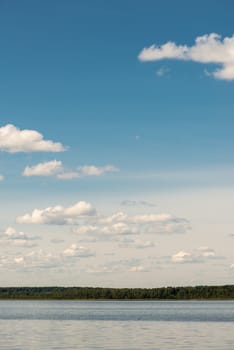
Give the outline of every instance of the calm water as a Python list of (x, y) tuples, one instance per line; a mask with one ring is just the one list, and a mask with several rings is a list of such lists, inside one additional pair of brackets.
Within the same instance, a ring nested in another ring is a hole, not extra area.
[(35, 350), (106, 349), (141, 350), (145, 349), (176, 350), (190, 349), (203, 350), (211, 349), (224, 350), (234, 350), (234, 302), (230, 301), (226, 302), (137, 302), (91, 302), (69, 301), (0, 301), (0, 349), (7, 350)]

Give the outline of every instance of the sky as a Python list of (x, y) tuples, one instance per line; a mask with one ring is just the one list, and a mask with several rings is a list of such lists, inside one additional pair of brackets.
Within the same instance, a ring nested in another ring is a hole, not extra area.
[(234, 186), (234, 115), (234, 35), (233, 18), (234, 4), (232, 0), (174, 0), (108, 0), (20, 0), (1, 0), (0, 8), (0, 286), (49, 286), (152, 287), (210, 284), (211, 285), (232, 284), (234, 276), (234, 223), (233, 208)]

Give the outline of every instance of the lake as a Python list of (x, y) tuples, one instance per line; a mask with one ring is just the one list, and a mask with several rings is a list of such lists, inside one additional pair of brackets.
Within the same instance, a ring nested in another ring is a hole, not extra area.
[(230, 350), (234, 348), (234, 301), (125, 301), (2, 301), (0, 303), (0, 349), (7, 350), (71, 350), (75, 349), (138, 350), (148, 349), (155, 350), (180, 350), (187, 349), (205, 350), (209, 349)]

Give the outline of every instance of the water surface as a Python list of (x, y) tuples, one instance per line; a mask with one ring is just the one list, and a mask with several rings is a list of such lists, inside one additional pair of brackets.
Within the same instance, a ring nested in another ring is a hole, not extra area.
[(234, 339), (234, 301), (207, 302), (181, 301), (172, 302), (164, 301), (104, 301), (92, 301), (88, 302), (80, 301), (0, 301), (0, 349), (9, 350), (34, 350), (97, 349), (116, 350), (120, 349), (129, 350), (155, 349), (166, 350), (178, 350), (189, 349), (204, 350), (210, 349), (229, 350), (233, 349)]

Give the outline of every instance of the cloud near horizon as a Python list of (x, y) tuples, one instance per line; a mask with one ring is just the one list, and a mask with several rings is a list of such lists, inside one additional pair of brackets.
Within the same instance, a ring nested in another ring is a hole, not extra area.
[(160, 46), (152, 45), (143, 49), (138, 56), (140, 61), (157, 61), (165, 59), (173, 59), (187, 61), (191, 61), (206, 64), (216, 64), (220, 67), (213, 72), (208, 74), (217, 79), (230, 80), (234, 80), (234, 35), (230, 37), (225, 37), (222, 41), (221, 35), (214, 33), (210, 34), (207, 34), (197, 37), (193, 46), (182, 45), (178, 45), (174, 42), (170, 41)]
[(71, 232), (81, 235), (90, 236), (102, 240), (109, 240), (119, 236), (147, 234), (185, 234), (191, 229), (190, 224), (188, 220), (184, 218), (176, 217), (170, 214), (164, 213), (156, 213), (133, 215), (129, 215), (123, 212), (117, 212), (109, 216), (101, 215), (97, 214), (96, 208), (90, 203), (83, 201), (81, 201), (69, 207), (65, 207), (58, 205), (42, 209), (34, 209), (31, 213), (27, 213), (16, 218), (16, 222), (23, 224), (34, 224), (57, 225), (75, 225)]
[(0, 150), (11, 153), (28, 152), (60, 152), (65, 151), (65, 147), (59, 142), (54, 142), (50, 140), (44, 140), (43, 135), (38, 132), (34, 130), (21, 130), (13, 125), (8, 123), (7, 125), (0, 127)]
[(192, 252), (187, 252), (182, 250), (177, 253), (173, 255), (172, 254), (171, 261), (174, 263), (201, 263), (209, 259), (216, 259), (220, 257), (217, 257), (214, 250), (208, 247), (200, 247), (198, 248)]
[(7, 227), (3, 232), (0, 232), (0, 241), (1, 245), (11, 245), (21, 247), (31, 248), (37, 245), (32, 241), (34, 241), (39, 238), (37, 237), (30, 237), (23, 232), (21, 231), (18, 232), (15, 228), (11, 227)]
[(95, 209), (89, 202), (81, 201), (67, 208), (60, 205), (43, 209), (34, 209), (31, 214), (27, 214), (17, 217), (16, 221), (19, 223), (28, 224), (50, 224), (57, 225), (74, 224), (81, 218), (88, 216), (93, 216), (97, 213)]
[(10, 267), (16, 268), (38, 269), (52, 269), (63, 268), (66, 266), (70, 266), (76, 263), (77, 259), (81, 259), (88, 258), (95, 256), (95, 252), (86, 247), (77, 245), (78, 244), (74, 243), (64, 250), (54, 253), (56, 252), (45, 251), (41, 249), (32, 251), (28, 253), (24, 254), (18, 254), (14, 256), (4, 256), (0, 257), (0, 266), (5, 268)]
[(97, 216), (96, 220), (92, 220), (92, 225), (88, 222), (79, 225), (73, 229), (73, 232), (82, 235), (93, 236), (102, 240), (109, 239), (120, 236), (148, 234), (186, 234), (190, 229), (190, 225), (189, 221), (183, 218), (175, 217), (169, 214), (153, 214), (133, 215), (129, 215), (123, 212), (117, 212), (110, 216)]

